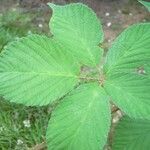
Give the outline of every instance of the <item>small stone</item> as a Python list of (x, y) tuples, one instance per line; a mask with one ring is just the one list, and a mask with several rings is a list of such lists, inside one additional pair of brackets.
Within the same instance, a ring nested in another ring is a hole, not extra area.
[(146, 22), (146, 19), (143, 19), (143, 22)]
[(114, 117), (113, 118), (112, 122), (115, 123), (117, 123), (120, 119), (122, 116), (122, 112), (119, 110), (117, 110)]
[(108, 39), (109, 44), (111, 41), (111, 39)]
[(109, 22), (107, 23), (107, 27), (109, 27), (113, 24), (110, 22)]
[(122, 13), (122, 12), (119, 8), (118, 13)]
[(122, 116), (122, 114), (120, 110), (119, 110), (116, 112), (119, 118), (123, 117)]
[(117, 117), (113, 118), (112, 122), (115, 123), (116, 123), (120, 120), (118, 119), (120, 118)]
[(110, 14), (111, 13), (107, 12), (106, 11), (105, 16), (109, 16)]
[(43, 26), (42, 24), (38, 24), (38, 25), (41, 29)]
[(145, 74), (146, 72), (144, 68), (145, 67), (141, 67), (137, 68), (137, 73), (140, 74)]

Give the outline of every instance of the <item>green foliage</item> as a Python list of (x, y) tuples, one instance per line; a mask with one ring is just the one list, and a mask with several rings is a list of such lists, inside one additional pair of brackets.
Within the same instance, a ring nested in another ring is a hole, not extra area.
[(145, 6), (148, 10), (149, 12), (150, 10), (150, 2), (145, 1), (141, 0), (138, 1)]
[(115, 135), (113, 143), (113, 150), (148, 150), (150, 145), (150, 120), (136, 119), (130, 118), (126, 116), (119, 122), (119, 123), (116, 128), (115, 133)]
[(78, 4), (72, 4), (64, 6), (58, 6), (53, 4), (49, 4), (53, 11), (53, 14), (51, 20), (49, 24), (52, 34), (53, 32), (54, 38), (55, 38), (67, 46), (69, 51), (74, 55), (75, 55), (79, 62), (83, 64), (95, 66), (98, 64), (103, 53), (103, 50), (99, 47), (98, 46), (99, 43), (103, 42), (103, 35), (102, 28), (100, 22), (97, 18), (95, 13), (89, 8), (87, 6), (83, 5), (76, 3)]
[(76, 64), (74, 60), (70, 55), (68, 57), (67, 53), (64, 53), (65, 47), (53, 39), (50, 39), (46, 37), (37, 35), (31, 35), (27, 37), (19, 40), (20, 41), (13, 42), (5, 48), (1, 55), (0, 72), (2, 72), (0, 75), (1, 80), (0, 89), (0, 93), (5, 97), (3, 98), (9, 99), (13, 102), (22, 103), (29, 106), (38, 105), (46, 105), (55, 100), (60, 98), (72, 89), (76, 85), (78, 80), (77, 75), (79, 71), (78, 66), (74, 65)]
[(97, 150), (102, 149), (107, 140), (107, 135), (109, 130), (110, 124), (110, 113), (109, 102), (108, 97), (103, 88), (100, 88), (98, 84), (96, 83), (88, 83), (80, 86), (72, 92), (67, 96), (64, 99), (60, 104), (54, 111), (50, 120), (47, 132), (47, 141), (50, 149), (53, 150), (66, 149), (75, 150), (79, 149), (80, 150)]
[(49, 115), (49, 111), (50, 107), (44, 107), (40, 108), (32, 107), (27, 107), (20, 105), (16, 106), (18, 105), (11, 104), (8, 102), (3, 101), (5, 100), (0, 100), (0, 107), (1, 105), (0, 114), (0, 149), (3, 150), (26, 150), (29, 148), (33, 147), (37, 144), (39, 144), (45, 140), (46, 124), (48, 123)]
[[(49, 150), (58, 149), (76, 150), (77, 149), (82, 150), (86, 149), (91, 150), (102, 150), (106, 142), (110, 126), (111, 115), (109, 103), (110, 98), (120, 109), (131, 117), (137, 118), (150, 119), (150, 93), (150, 72), (149, 68), (150, 64), (150, 23), (147, 23), (134, 25), (125, 30), (115, 41), (113, 45), (108, 52), (105, 63), (101, 65), (103, 50), (98, 46), (103, 40), (103, 35), (102, 28), (95, 14), (85, 5), (77, 3), (64, 6), (57, 6), (53, 4), (48, 4), (53, 10), (52, 18), (49, 25), (53, 35), (51, 38), (38, 35), (31, 35), (11, 43), (5, 47), (0, 57), (0, 94), (6, 99), (12, 102), (24, 104), (28, 106), (39, 106), (46, 105), (54, 101), (58, 102), (58, 106), (54, 110), (52, 114), (47, 131), (47, 142)], [(89, 74), (84, 73), (83, 66), (88, 66)]]
[(31, 32), (35, 32), (37, 31), (35, 27), (31, 25), (31, 22), (33, 18), (33, 16), (22, 12), (17, 9), (15, 10), (11, 10), (3, 12), (2, 13), (0, 16), (0, 52), (4, 46), (9, 42), (14, 40), (15, 39), (19, 37), (26, 36), (28, 33), (29, 29), (33, 31)]
[(114, 42), (114, 43), (108, 53), (106, 63), (104, 67), (105, 67), (105, 73), (107, 77), (107, 79), (104, 85), (105, 88), (112, 98), (114, 103), (124, 111), (124, 112), (132, 117), (139, 118), (150, 118), (150, 110), (149, 105), (150, 105), (149, 101), (150, 97), (149, 90), (150, 92), (150, 74), (144, 70), (146, 66), (150, 64), (150, 23), (146, 23), (142, 24), (134, 25), (125, 30)]

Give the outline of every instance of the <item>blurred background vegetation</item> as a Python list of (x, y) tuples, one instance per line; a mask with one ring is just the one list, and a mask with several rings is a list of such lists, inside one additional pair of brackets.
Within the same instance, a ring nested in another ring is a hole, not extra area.
[[(117, 35), (125, 28), (132, 24), (139, 22), (143, 22), (150, 21), (150, 17), (148, 11), (139, 3), (135, 0), (0, 0), (0, 52), (6, 44), (19, 38), (33, 33), (41, 34), (50, 35), (50, 30), (48, 26), (48, 23), (51, 16), (51, 11), (46, 4), (48, 2), (52, 2), (58, 4), (64, 4), (74, 2), (81, 2), (86, 4), (93, 8), (102, 22), (105, 35), (105, 40), (103, 46), (106, 52), (108, 48)], [(45, 136), (48, 119), (50, 118), (51, 111), (54, 106), (39, 107), (27, 107), (20, 105), (13, 104), (6, 101), (2, 98), (0, 98), (0, 150), (29, 150), (27, 149), (35, 150), (37, 145), (45, 141)], [(121, 116), (120, 112), (114, 111), (112, 120), (113, 124), (117, 123), (117, 122)], [(107, 150), (111, 150), (111, 141), (112, 133), (111, 131), (108, 144), (106, 147)]]

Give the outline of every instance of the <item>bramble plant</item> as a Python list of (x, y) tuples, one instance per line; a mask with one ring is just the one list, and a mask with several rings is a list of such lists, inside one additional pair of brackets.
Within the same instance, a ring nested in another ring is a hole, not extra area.
[[(116, 128), (115, 127), (115, 132), (113, 136), (112, 149), (115, 150), (120, 150), (124, 149), (129, 150), (148, 150), (150, 145), (149, 143), (150, 141), (150, 133), (149, 135), (150, 128), (149, 123), (150, 125), (150, 120), (144, 119), (145, 118), (141, 119), (129, 118), (128, 116), (124, 116), (118, 124)], [(150, 3), (145, 1), (138, 1), (142, 4), (150, 11)]]
[(150, 145), (150, 133), (149, 135), (150, 127), (150, 120), (142, 119), (138, 119), (130, 118), (126, 116), (119, 121), (119, 122), (115, 130), (115, 135), (113, 139), (112, 149), (115, 150), (123, 150), (121, 149), (130, 150), (148, 150)]
[[(103, 59), (103, 50), (101, 45), (103, 41), (103, 33), (101, 24), (96, 15), (91, 9), (84, 5), (79, 3), (70, 4), (65, 6), (60, 6), (49, 3), (48, 5), (52, 8), (53, 14), (49, 25), (53, 36), (49, 38), (45, 36), (36, 35), (32, 35), (25, 37), (6, 46), (2, 52), (0, 58), (0, 94), (6, 99), (16, 103), (20, 103), (29, 106), (41, 106), (58, 101), (57, 107), (53, 110), (51, 118), (48, 126), (46, 139), (49, 150), (97, 150), (103, 149), (106, 142), (111, 123), (111, 117), (110, 100), (115, 104), (127, 115), (133, 118), (142, 119), (149, 119), (150, 117), (150, 57), (150, 23), (142, 23), (131, 26), (118, 36), (109, 50), (104, 62)], [(81, 69), (85, 66), (88, 68), (86, 72)]]

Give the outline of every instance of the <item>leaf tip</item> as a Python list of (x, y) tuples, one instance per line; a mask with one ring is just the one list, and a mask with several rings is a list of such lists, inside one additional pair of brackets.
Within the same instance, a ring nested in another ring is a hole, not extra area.
[(142, 0), (138, 0), (138, 2), (142, 4), (143, 1)]
[(52, 9), (53, 9), (57, 6), (53, 3), (47, 3), (48, 6)]

